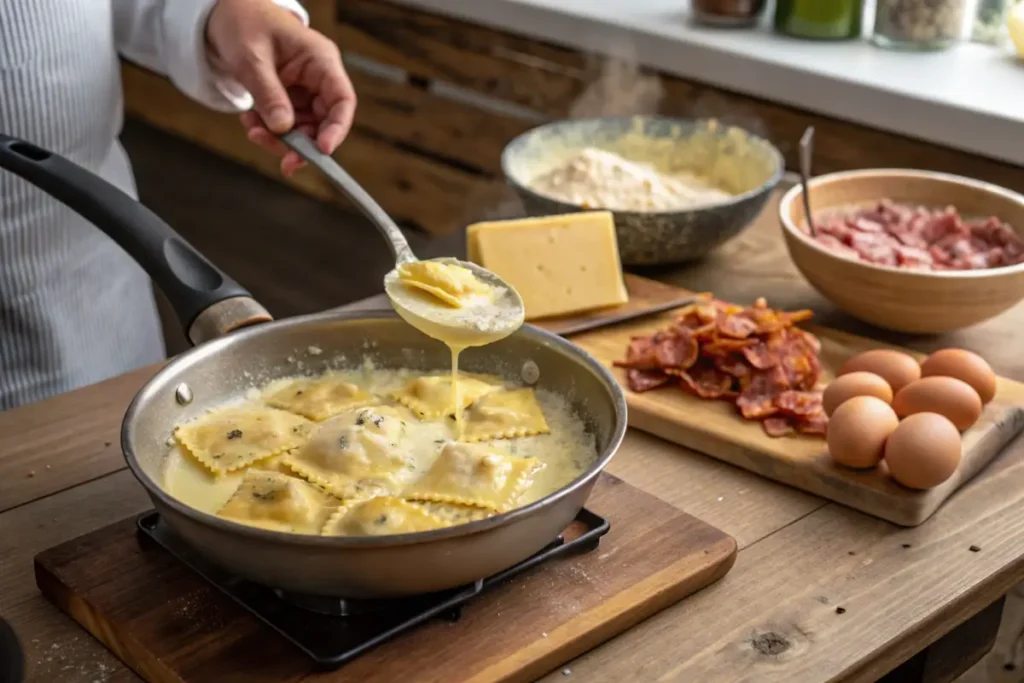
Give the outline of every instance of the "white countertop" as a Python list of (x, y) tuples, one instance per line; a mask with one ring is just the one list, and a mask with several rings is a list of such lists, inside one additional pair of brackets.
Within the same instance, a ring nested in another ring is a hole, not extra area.
[(1008, 52), (968, 42), (943, 52), (909, 53), (878, 49), (866, 41), (808, 41), (777, 36), (767, 27), (770, 16), (758, 30), (703, 28), (690, 23), (687, 0), (396, 0), (402, 4), (578, 49), (628, 59), (685, 78), (814, 112), (929, 141), (1024, 166), (1024, 64)]

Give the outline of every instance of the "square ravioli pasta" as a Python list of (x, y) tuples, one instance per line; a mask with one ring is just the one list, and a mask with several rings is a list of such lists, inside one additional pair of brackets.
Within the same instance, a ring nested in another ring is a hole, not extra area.
[(430, 514), (444, 521), (447, 525), (451, 526), (473, 522), (488, 518), (497, 514), (495, 510), (454, 503), (431, 501), (416, 501), (416, 505), (422, 508)]
[(374, 406), (345, 412), (321, 423), (307, 443), (300, 448), (283, 456), (282, 462), (296, 473), (342, 499), (363, 499), (370, 496), (398, 492), (415, 474), (415, 462), (405, 454), (407, 421), (415, 419), (404, 407)]
[(335, 536), (375, 536), (419, 532), (442, 528), (448, 525), (445, 521), (431, 514), (422, 507), (397, 497), (381, 496), (340, 508), (328, 521), (323, 528), (322, 535)]
[(214, 410), (196, 419), (177, 427), (174, 432), (175, 439), (203, 465), (215, 474), (221, 474), (241, 469), (259, 461), (299, 446), (308, 438), (311, 423), (304, 418), (285, 411), (267, 407), (235, 406)]
[(336, 375), (328, 374), (319, 377), (291, 379), (271, 385), (264, 397), (264, 401), (267, 405), (294, 413), (318, 422), (345, 411), (377, 403), (377, 399), (370, 393)]
[[(418, 377), (411, 380), (399, 391), (394, 393), (394, 399), (412, 410), (422, 419), (434, 419), (454, 414), (455, 404), (451, 377), (442, 375)], [(458, 382), (459, 396), (459, 410), (463, 410), (479, 398), (502, 387), (497, 378), (480, 378), (460, 373)]]
[(466, 410), (464, 417), (463, 440), (470, 442), (475, 442), (531, 436), (550, 433), (550, 429), (535, 395), (534, 390), (529, 388), (502, 390), (489, 393), (481, 397)]
[(318, 534), (326, 521), (337, 507), (337, 501), (318, 488), (300, 479), (274, 471), (253, 469), (246, 472), (238, 488), (218, 512), (218, 516), (248, 525), (271, 530), (295, 533)]
[(533, 475), (545, 466), (534, 458), (521, 458), (502, 455), (481, 444), (448, 443), (442, 449), (437, 459), (425, 475), (402, 494), (405, 499), (453, 503), (505, 512), (512, 508), (521, 495), (533, 482)]
[(461, 308), (471, 298), (485, 295), (491, 292), (491, 287), (477, 279), (471, 270), (453, 263), (445, 263), (433, 261), (414, 261), (400, 265), (397, 271), (401, 282), (407, 286), (423, 291), (443, 301), (453, 308)]

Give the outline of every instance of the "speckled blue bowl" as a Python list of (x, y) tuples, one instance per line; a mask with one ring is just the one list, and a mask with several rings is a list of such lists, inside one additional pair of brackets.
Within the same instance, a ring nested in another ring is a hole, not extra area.
[(785, 171), (782, 155), (771, 143), (744, 130), (713, 121), (646, 116), (555, 121), (528, 131), (507, 144), (500, 159), (505, 177), (519, 195), (529, 216), (539, 216), (577, 212), (589, 209), (539, 194), (529, 187), (535, 177), (548, 172), (584, 147), (598, 147), (632, 160), (653, 163), (661, 172), (688, 171), (706, 177), (734, 196), (722, 202), (671, 212), (637, 212), (613, 210), (621, 260), (624, 265), (672, 264), (698, 259), (740, 233), (758, 216)]

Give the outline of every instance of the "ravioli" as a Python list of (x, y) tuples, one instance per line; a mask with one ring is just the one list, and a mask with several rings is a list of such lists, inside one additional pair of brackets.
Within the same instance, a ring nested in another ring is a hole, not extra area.
[(404, 454), (407, 419), (414, 419), (405, 409), (387, 406), (376, 406), (348, 411), (323, 422), (306, 445), (282, 457), (283, 463), (303, 477), (341, 498), (348, 500), (396, 492), (415, 475), (415, 461)]
[[(448, 376), (423, 376), (411, 380), (399, 391), (394, 394), (395, 400), (411, 409), (422, 419), (434, 419), (453, 414), (455, 408), (452, 384), (452, 378)], [(463, 410), (483, 395), (499, 389), (501, 385), (460, 373), (458, 382), (459, 396), (459, 410)]]
[(285, 411), (267, 407), (236, 406), (215, 410), (176, 428), (174, 434), (176, 440), (203, 465), (216, 474), (220, 474), (241, 469), (256, 462), (301, 445), (308, 438), (310, 423), (304, 418)]
[(382, 496), (341, 508), (328, 521), (322, 531), (322, 535), (339, 536), (378, 536), (427, 531), (448, 526), (445, 521), (429, 513), (422, 507), (396, 497)]
[(454, 503), (484, 508), (503, 512), (512, 508), (519, 497), (533, 483), (533, 475), (545, 466), (534, 458), (522, 458), (502, 455), (482, 444), (448, 443), (442, 449), (436, 461), (427, 473), (409, 489), (403, 492), (403, 497), (414, 500)]
[(277, 472), (253, 469), (247, 472), (237, 490), (218, 512), (218, 516), (245, 524), (266, 529), (296, 533), (317, 534), (336, 507), (329, 496), (318, 488), (302, 480)]
[(398, 267), (398, 275), (401, 282), (407, 286), (426, 292), (454, 308), (461, 308), (472, 298), (491, 294), (492, 288), (478, 279), (471, 270), (459, 265), (432, 261), (415, 261), (410, 263), (405, 263)]
[(482, 396), (469, 407), (464, 416), (463, 441), (474, 442), (531, 436), (550, 433), (550, 429), (533, 390), (528, 388), (497, 391)]
[(284, 461), (287, 454), (283, 453), (271, 457), (257, 462), (250, 467), (250, 471), (258, 470), (275, 472), (284, 474), (292, 477), (298, 476), (296, 472), (286, 465)]
[(277, 385), (269, 395), (265, 396), (264, 400), (268, 405), (294, 413), (318, 422), (350, 409), (369, 405), (378, 402), (374, 396), (353, 384), (333, 375), (326, 375), (318, 378), (299, 378)]
[(431, 501), (416, 501), (415, 504), (425, 510), (430, 514), (442, 520), (449, 525), (455, 525), (478, 521), (496, 515), (495, 510), (454, 503)]

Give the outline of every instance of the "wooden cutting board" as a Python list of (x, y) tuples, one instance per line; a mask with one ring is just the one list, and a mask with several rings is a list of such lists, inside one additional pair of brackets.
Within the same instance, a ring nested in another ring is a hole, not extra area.
[[(624, 369), (611, 368), (626, 392), (630, 426), (778, 481), (904, 526), (918, 526), (934, 513), (946, 499), (987, 465), (1024, 426), (1024, 385), (1000, 377), (996, 398), (987, 406), (979, 422), (965, 433), (962, 461), (956, 474), (937, 488), (926, 491), (912, 491), (897, 484), (881, 469), (863, 472), (837, 466), (830, 460), (824, 438), (798, 435), (773, 439), (764, 432), (760, 423), (741, 419), (734, 405), (724, 401), (708, 401), (691, 395), (674, 385), (638, 394), (628, 391)], [(675, 316), (672, 312), (571, 337), (573, 341), (610, 368), (614, 360), (623, 360), (631, 336), (646, 335), (667, 326)], [(857, 353), (874, 348), (893, 348), (882, 343), (825, 328), (806, 325), (822, 342), (823, 379), (830, 379), (844, 360)], [(902, 349), (920, 359), (923, 355)]]
[(736, 544), (731, 537), (609, 474), (601, 475), (587, 507), (611, 521), (611, 529), (590, 553), (552, 560), (470, 600), (457, 623), (437, 619), (364, 654), (333, 672), (314, 671), (312, 660), (153, 543), (140, 542), (133, 517), (46, 551), (35, 557), (36, 580), (42, 592), (150, 683), (205, 683), (211, 681), (291, 682), (406, 681), (447, 683), (497, 681), (532, 681), (726, 574), (735, 560)]
[(625, 273), (624, 280), (629, 296), (629, 301), (622, 305), (588, 312), (576, 315), (535, 320), (532, 324), (563, 336), (642, 317), (646, 317), (685, 305), (694, 299), (694, 294), (676, 287), (636, 275)]

